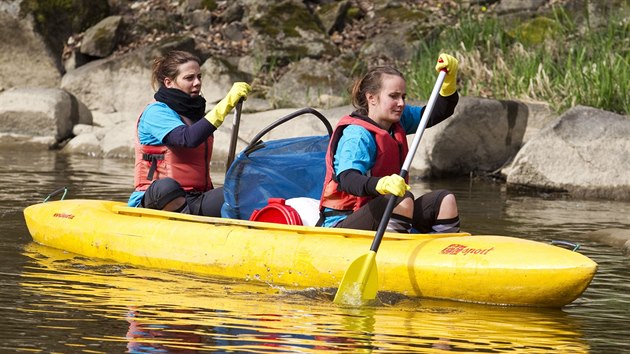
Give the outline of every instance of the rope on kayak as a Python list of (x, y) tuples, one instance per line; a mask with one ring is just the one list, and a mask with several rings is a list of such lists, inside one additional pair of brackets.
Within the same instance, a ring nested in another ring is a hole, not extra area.
[(46, 202), (52, 197), (56, 195), (61, 193), (63, 190), (63, 194), (60, 199), (60, 200), (64, 200), (65, 197), (67, 193), (68, 189), (67, 187), (63, 187), (54, 191), (47, 196), (44, 200), (44, 202)]
[(580, 247), (581, 245), (578, 243), (574, 243), (566, 241), (558, 240), (553, 240), (552, 239), (551, 244), (557, 246), (561, 246), (565, 248), (570, 249), (573, 251), (577, 251)]

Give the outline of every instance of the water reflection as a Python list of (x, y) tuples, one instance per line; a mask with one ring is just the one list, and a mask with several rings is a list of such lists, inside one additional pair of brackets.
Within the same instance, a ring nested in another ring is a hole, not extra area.
[(50, 329), (65, 332), (68, 338), (63, 344), (63, 348), (89, 348), (97, 344), (103, 349), (116, 351), (147, 352), (161, 351), (186, 353), (199, 351), (310, 352), (325, 350), (354, 352), (407, 352), (425, 349), (465, 352), (550, 352), (585, 353), (590, 351), (581, 331), (581, 323), (560, 310), (495, 307), (423, 300), (406, 300), (392, 306), (353, 308), (338, 307), (327, 301), (314, 301), (308, 296), (253, 284), (240, 284), (109, 264), (101, 261), (82, 258), (30, 242), (23, 253), (30, 261), (24, 265), (20, 285), (23, 298), (38, 300), (26, 302), (21, 310), (28, 316), (42, 315), (35, 332)]

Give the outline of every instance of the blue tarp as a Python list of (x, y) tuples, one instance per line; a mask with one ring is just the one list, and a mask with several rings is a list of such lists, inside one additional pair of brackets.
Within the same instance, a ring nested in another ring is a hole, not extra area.
[(316, 199), (320, 199), (325, 173), (325, 155), (329, 140), (329, 135), (319, 136), (292, 138), (259, 143), (250, 153), (241, 152), (237, 156), (226, 175), (224, 186), (225, 203), (222, 208), (222, 217), (247, 220), (255, 210), (266, 206), (269, 198), (282, 198), (287, 199), (301, 197), (306, 197)]

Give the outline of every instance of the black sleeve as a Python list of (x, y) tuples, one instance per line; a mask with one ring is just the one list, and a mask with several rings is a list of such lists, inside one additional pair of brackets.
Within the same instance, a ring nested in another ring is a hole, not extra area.
[(195, 148), (205, 141), (216, 129), (208, 120), (202, 118), (190, 126), (184, 125), (179, 126), (170, 131), (163, 139), (163, 144), (171, 146), (176, 146), (190, 148)]
[(351, 169), (343, 172), (337, 176), (339, 183), (339, 188), (345, 192), (357, 196), (369, 196), (367, 195), (376, 196), (380, 194), (376, 190), (376, 185), (379, 179), (378, 177), (369, 177), (362, 174), (357, 170)]
[(439, 95), (436, 100), (432, 113), (427, 123), (427, 128), (435, 125), (441, 122), (449, 117), (453, 114), (459, 99), (459, 95), (456, 91), (455, 93), (451, 95), (446, 97)]

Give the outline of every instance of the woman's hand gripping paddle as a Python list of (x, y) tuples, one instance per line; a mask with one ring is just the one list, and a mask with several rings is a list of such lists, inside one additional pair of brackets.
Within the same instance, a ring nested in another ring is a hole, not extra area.
[[(358, 306), (368, 301), (375, 299), (378, 289), (378, 273), (375, 259), (377, 251), (379, 247), (395, 205), (396, 197), (390, 197), (386, 208), (381, 220), (369, 252), (362, 255), (353, 261), (345, 273), (334, 299), (334, 303), (338, 304)], [(446, 70), (441, 70), (421, 119), (419, 126), (404, 162), (400, 174), (401, 177), (406, 178), (412, 161), (429, 118), (433, 110), (433, 108), (446, 74)]]

